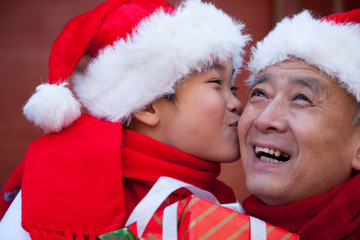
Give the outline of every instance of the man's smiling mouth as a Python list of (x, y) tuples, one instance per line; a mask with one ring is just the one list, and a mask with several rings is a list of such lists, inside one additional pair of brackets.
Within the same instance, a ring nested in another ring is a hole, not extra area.
[(290, 155), (287, 154), (275, 149), (267, 148), (256, 146), (255, 147), (255, 153), (257, 157), (258, 158), (264, 161), (274, 163), (286, 162), (287, 161), (290, 159)]

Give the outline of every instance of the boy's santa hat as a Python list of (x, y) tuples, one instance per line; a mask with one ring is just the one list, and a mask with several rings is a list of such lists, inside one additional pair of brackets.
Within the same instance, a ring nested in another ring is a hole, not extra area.
[[(292, 58), (299, 58), (316, 67), (321, 71), (334, 79), (360, 102), (360, 9), (356, 9), (348, 12), (336, 14), (320, 19), (315, 18), (306, 10), (291, 18), (286, 18), (279, 22), (273, 30), (260, 42), (252, 49), (252, 57), (248, 65), (249, 70), (255, 75), (266, 68), (279, 62)], [(248, 81), (251, 84), (254, 80), (252, 76)]]
[[(242, 34), (243, 24), (235, 21), (223, 12), (208, 3), (203, 3), (199, 0), (188, 0), (175, 9), (164, 0), (108, 0), (94, 9), (76, 17), (67, 24), (53, 45), (49, 61), (49, 74), (47, 82), (37, 87), (36, 92), (29, 100), (23, 109), (26, 117), (47, 132), (57, 132), (70, 125), (80, 116), (82, 105), (95, 117), (115, 122), (128, 122), (133, 112), (142, 109), (155, 100), (163, 96), (174, 93), (174, 88), (177, 83), (193, 71), (199, 70), (216, 60), (224, 60), (232, 56), (235, 69), (240, 67), (242, 62), (243, 47), (251, 38), (247, 35)], [(84, 74), (74, 74), (73, 78), (74, 88), (78, 101), (67, 86), (69, 79), (80, 60), (85, 55), (91, 55), (91, 60)]]

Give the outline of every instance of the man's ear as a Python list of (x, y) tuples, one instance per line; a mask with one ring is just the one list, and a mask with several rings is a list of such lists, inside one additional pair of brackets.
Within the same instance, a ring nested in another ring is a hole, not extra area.
[(139, 111), (133, 113), (133, 117), (139, 121), (140, 122), (148, 126), (152, 127), (156, 126), (159, 122), (159, 117), (152, 104), (151, 104), (143, 110)]

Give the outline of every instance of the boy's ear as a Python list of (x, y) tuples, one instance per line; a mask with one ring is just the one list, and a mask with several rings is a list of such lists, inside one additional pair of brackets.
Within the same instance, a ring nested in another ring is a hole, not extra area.
[(151, 104), (143, 110), (139, 111), (133, 113), (134, 118), (135, 118), (140, 122), (141, 122), (146, 125), (151, 127), (155, 126), (159, 123), (159, 119), (158, 115), (155, 110), (152, 104)]
[(353, 159), (352, 164), (352, 168), (358, 171), (360, 171), (360, 148), (358, 148), (356, 152), (356, 156)]
[[(357, 135), (357, 140), (356, 145), (357, 143), (356, 150), (355, 156), (354, 156), (351, 164), (353, 169), (358, 170), (356, 171), (360, 171), (360, 133), (358, 134)], [(358, 127), (356, 130), (355, 128), (355, 131), (360, 132)]]

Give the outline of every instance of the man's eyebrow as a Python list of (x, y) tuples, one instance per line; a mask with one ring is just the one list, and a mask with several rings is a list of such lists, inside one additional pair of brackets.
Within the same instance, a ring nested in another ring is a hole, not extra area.
[(323, 92), (323, 88), (320, 83), (318, 79), (316, 78), (308, 77), (304, 77), (298, 76), (300, 77), (294, 77), (290, 79), (290, 83), (297, 84), (299, 84), (310, 89), (312, 91), (316, 93), (320, 93)]
[(258, 84), (268, 81), (272, 79), (272, 75), (268, 74), (265, 74), (255, 77), (252, 83), (249, 88), (249, 93), (252, 89), (252, 88)]

